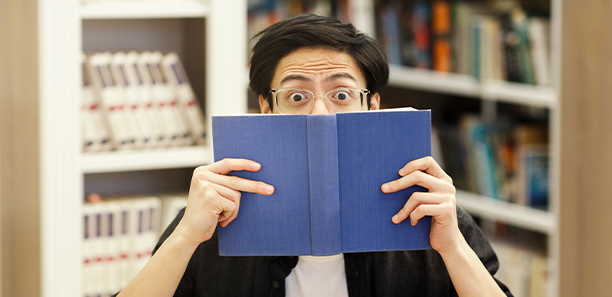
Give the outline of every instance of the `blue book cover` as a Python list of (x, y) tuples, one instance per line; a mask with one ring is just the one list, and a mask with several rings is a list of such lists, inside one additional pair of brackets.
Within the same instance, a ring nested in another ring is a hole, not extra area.
[(417, 226), (411, 226), (409, 220), (397, 225), (392, 223), (391, 217), (399, 211), (414, 191), (427, 191), (418, 185), (393, 194), (384, 194), (380, 189), (382, 184), (400, 178), (398, 172), (408, 161), (431, 155), (431, 117), (430, 110), (399, 109), (320, 115), (245, 115), (213, 117), (214, 161), (226, 158), (247, 158), (262, 164), (260, 172), (232, 172), (236, 176), (267, 182), (275, 187), (274, 195), (268, 196), (243, 192), (238, 217), (225, 228), (219, 228), (219, 254), (228, 256), (327, 255), (351, 252), (410, 250), (430, 248), (429, 238), (431, 219), (427, 217), (420, 220)]

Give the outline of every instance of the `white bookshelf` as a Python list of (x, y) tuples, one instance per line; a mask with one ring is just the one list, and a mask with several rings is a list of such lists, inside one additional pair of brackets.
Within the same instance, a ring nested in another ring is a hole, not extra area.
[[(247, 92), (236, 85), (235, 74), (243, 72), (246, 64), (246, 23), (247, 1), (204, 0), (182, 0), (102, 1), (82, 3), (76, 0), (41, 1), (27, 6), (19, 0), (0, 4), (0, 11), (8, 10), (12, 17), (2, 20), (3, 27), (11, 29), (9, 42), (14, 61), (9, 64), (5, 57), (0, 60), (11, 72), (27, 69), (13, 80), (17, 96), (7, 97), (20, 113), (16, 117), (4, 111), (0, 113), (11, 119), (15, 132), (1, 133), (2, 139), (13, 140), (10, 151), (21, 168), (9, 180), (3, 169), (2, 191), (20, 199), (18, 204), (7, 205), (13, 208), (10, 216), (3, 216), (3, 228), (11, 233), (2, 232), (3, 251), (3, 262), (2, 289), (6, 296), (82, 296), (82, 211), (85, 176), (94, 173), (119, 176), (126, 171), (152, 170), (158, 175), (167, 173), (156, 169), (188, 168), (212, 162), (211, 139), (206, 146), (173, 148), (141, 151), (118, 151), (83, 155), (80, 129), (81, 51), (153, 50), (176, 51), (182, 58), (189, 76), (189, 66), (203, 65), (195, 77), (190, 76), (192, 84), (200, 86), (209, 135), (211, 135), (210, 116), (215, 115), (243, 113), (247, 110)], [(23, 135), (22, 140), (17, 141), (13, 135)], [(98, 175), (90, 175), (87, 180), (96, 179)]]
[(81, 169), (83, 174), (104, 173), (113, 172), (134, 171), (179, 168), (194, 168), (201, 165), (212, 163), (212, 153), (209, 147), (205, 146), (192, 146), (190, 147), (184, 147), (161, 149), (154, 149), (142, 151), (117, 151), (81, 154)]

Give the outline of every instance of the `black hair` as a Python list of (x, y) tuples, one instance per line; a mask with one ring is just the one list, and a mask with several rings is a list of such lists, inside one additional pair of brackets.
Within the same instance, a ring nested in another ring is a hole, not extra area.
[[(388, 82), (389, 70), (387, 58), (384, 51), (378, 44), (376, 40), (359, 31), (351, 24), (343, 24), (338, 19), (310, 14), (304, 14), (281, 21), (267, 28), (252, 38), (258, 40), (253, 49), (253, 53), (250, 62), (249, 86), (256, 94), (268, 99), (269, 107), (273, 107), (272, 98), (269, 93), (276, 68), (280, 60), (296, 50), (303, 48), (322, 48), (334, 50), (350, 55), (360, 69), (366, 81), (367, 87), (371, 94), (377, 93), (381, 94)], [(368, 109), (370, 108), (369, 95), (367, 99)]]

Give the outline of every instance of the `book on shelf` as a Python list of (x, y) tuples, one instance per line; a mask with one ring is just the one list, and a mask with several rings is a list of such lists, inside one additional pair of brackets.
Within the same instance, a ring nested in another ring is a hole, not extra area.
[(550, 282), (549, 257), (547, 253), (549, 237), (545, 234), (528, 230), (487, 219), (479, 218), (475, 218), (483, 233), (488, 239), (492, 247), (496, 254), (499, 264), (499, 269), (494, 276), (507, 286), (515, 296), (543, 297), (548, 296)]
[(149, 147), (154, 147), (156, 138), (154, 132), (145, 113), (145, 109), (142, 101), (138, 93), (135, 82), (132, 77), (128, 76), (127, 66), (128, 64), (128, 55), (122, 52), (118, 52), (112, 55), (110, 66), (111, 71), (116, 82), (122, 88), (123, 92), (120, 92), (124, 102), (126, 111), (126, 119), (130, 128), (133, 132), (133, 136), (136, 148)]
[(190, 132), (186, 120), (182, 117), (178, 100), (170, 83), (162, 70), (162, 61), (163, 57), (161, 52), (146, 52), (141, 53), (139, 61), (139, 71), (145, 82), (149, 87), (151, 91), (154, 105), (158, 107), (158, 113), (161, 126), (165, 128), (165, 143), (169, 146), (179, 146), (189, 144), (191, 140)]
[(248, 31), (247, 33), (249, 40), (259, 32), (281, 20), (286, 18), (306, 13), (311, 13), (319, 15), (333, 16), (343, 22), (353, 22), (353, 9), (351, 0), (288, 0), (284, 1), (270, 0), (253, 0), (248, 2)]
[(442, 0), (428, 1), (394, 1), (388, 0), (378, 2), (376, 15), (378, 24), (379, 41), (385, 49), (391, 64), (399, 64), (409, 67), (422, 68), (445, 72), (453, 72), (471, 75), (480, 80), (504, 80), (529, 84), (550, 85), (549, 72), (549, 30), (548, 20), (540, 16), (529, 16), (519, 5), (508, 8), (500, 8), (482, 3), (458, 1), (452, 2)]
[(125, 56), (125, 62), (124, 67), (126, 80), (128, 84), (126, 90), (131, 101), (138, 102), (139, 108), (134, 110), (143, 126), (143, 130), (149, 132), (151, 136), (150, 145), (154, 147), (163, 146), (166, 136), (165, 128), (160, 121), (159, 107), (155, 105), (152, 92), (148, 84), (143, 77), (148, 76), (148, 73), (141, 73), (139, 65), (141, 56), (138, 52), (130, 51)]
[(204, 144), (206, 135), (205, 120), (194, 92), (178, 56), (174, 53), (169, 53), (163, 57), (162, 64), (162, 69), (166, 78), (170, 81), (171, 85), (174, 89), (174, 93), (178, 98), (182, 118), (186, 120), (194, 142), (198, 144)]
[(221, 255), (328, 255), (347, 252), (404, 250), (429, 248), (430, 219), (423, 219), (414, 227), (407, 220), (395, 226), (390, 218), (400, 210), (413, 192), (425, 190), (417, 185), (393, 194), (384, 194), (381, 190), (382, 184), (399, 178), (398, 170), (409, 161), (431, 155), (431, 123), (429, 110), (399, 109), (377, 111), (341, 113), (325, 115), (246, 115), (213, 117), (214, 161), (226, 158), (246, 158), (260, 163), (263, 167), (257, 172), (233, 172), (234, 176), (267, 182), (275, 187), (274, 195), (268, 196), (244, 192), (242, 196), (239, 216), (227, 227), (219, 229), (219, 250)]
[[(113, 197), (96, 202), (84, 203), (83, 208), (84, 229), (83, 238), (83, 246), (84, 296), (110, 296), (125, 287), (150, 259), (154, 247), (161, 233), (179, 212), (187, 203), (186, 195), (162, 195), (164, 196), (128, 197)], [(160, 224), (163, 217), (164, 223)]]
[(549, 275), (548, 260), (544, 254), (529, 248), (521, 247), (520, 243), (513, 244), (491, 238), (490, 242), (496, 253), (500, 264), (500, 268), (495, 276), (507, 286), (517, 296), (544, 297), (548, 296)]
[(96, 97), (94, 89), (86, 67), (86, 58), (83, 54), (82, 58), (83, 76), (83, 83), (81, 93), (81, 119), (83, 147), (84, 152), (110, 150), (112, 144), (110, 138), (110, 133), (103, 119), (101, 108)]
[(479, 117), (472, 115), (464, 115), (457, 125), (442, 125), (437, 128), (439, 139), (432, 142), (440, 142), (444, 167), (445, 171), (453, 177), (455, 186), (460, 189), (479, 194), (492, 198), (527, 206), (546, 209), (548, 202), (548, 128), (543, 124), (533, 124), (517, 123), (510, 121), (501, 121), (493, 123), (482, 121)]
[(415, 55), (415, 67), (423, 69), (431, 69), (431, 11), (430, 7), (426, 1), (417, 0), (414, 4), (413, 16), (413, 31)]
[(134, 143), (133, 127), (129, 127), (129, 122), (127, 118), (131, 114), (125, 107), (126, 101), (120, 85), (117, 84), (114, 77), (111, 72), (111, 65), (112, 53), (97, 53), (88, 57), (87, 62), (87, 74), (91, 80), (103, 114), (106, 126), (110, 132), (112, 142), (115, 148), (120, 149), (127, 149), (133, 147)]
[(452, 70), (451, 59), (451, 42), (450, 38), (451, 32), (451, 10), (448, 1), (437, 0), (432, 3), (432, 29), (433, 41), (432, 48), (433, 70), (444, 72), (449, 72)]
[(178, 56), (174, 53), (164, 55), (160, 52), (146, 52), (138, 53), (133, 51), (126, 53), (122, 52), (112, 53), (107, 52), (91, 54), (84, 59), (82, 109), (83, 143), (83, 151), (103, 151), (113, 149), (140, 149), (201, 144), (205, 144), (205, 121), (201, 109)]

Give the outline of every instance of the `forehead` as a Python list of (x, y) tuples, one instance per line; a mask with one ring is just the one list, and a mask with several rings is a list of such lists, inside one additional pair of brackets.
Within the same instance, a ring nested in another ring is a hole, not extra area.
[(292, 77), (305, 77), (311, 80), (312, 83), (317, 83), (337, 74), (347, 74), (355, 79), (355, 83), (361, 85), (358, 87), (365, 87), (365, 80), (359, 68), (352, 57), (348, 54), (334, 50), (321, 48), (302, 48), (292, 52), (280, 60), (276, 68), (274, 76), (271, 84), (272, 88), (279, 87), (282, 81)]

